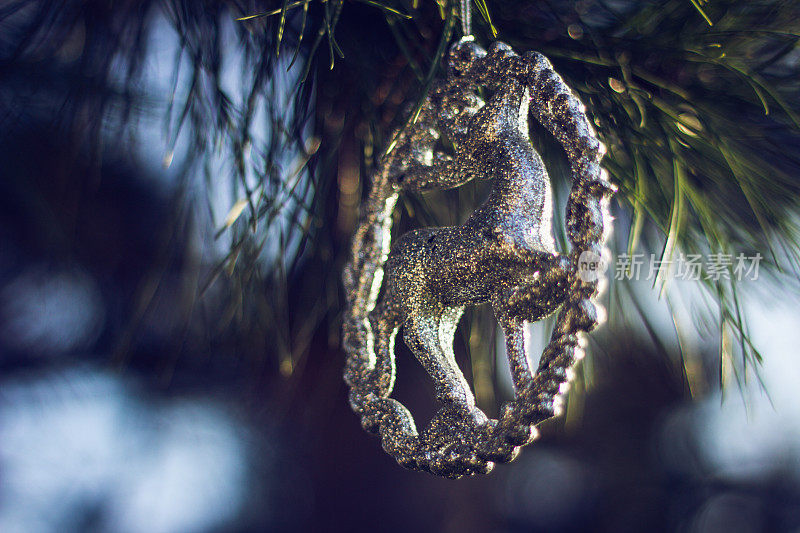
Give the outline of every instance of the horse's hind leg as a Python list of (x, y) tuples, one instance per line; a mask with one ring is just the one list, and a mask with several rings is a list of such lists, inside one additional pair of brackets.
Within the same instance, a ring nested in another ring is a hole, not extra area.
[(394, 343), (397, 332), (402, 322), (402, 314), (390, 303), (384, 298), (370, 314), (369, 318), (373, 335), (373, 348), (375, 356), (373, 375), (377, 377), (381, 397), (388, 397), (392, 390), (394, 385), (396, 370), (394, 350)]
[(525, 322), (521, 320), (502, 316), (504, 315), (495, 307), (495, 312), (497, 319), (504, 331), (506, 342), (506, 349), (514, 386), (517, 394), (528, 388), (533, 382), (534, 375), (531, 363), (528, 356), (525, 339)]
[(474, 398), (465, 379), (456, 362), (452, 346), (454, 333), (464, 308), (437, 308), (431, 312), (421, 312), (411, 313), (404, 323), (404, 340), (419, 361), (435, 381), (437, 398), (444, 403), (451, 404), (466, 414), (472, 415), (475, 407)]

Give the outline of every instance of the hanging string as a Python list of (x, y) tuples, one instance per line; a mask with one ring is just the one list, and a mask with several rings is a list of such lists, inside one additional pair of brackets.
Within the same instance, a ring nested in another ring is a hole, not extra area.
[(471, 0), (460, 0), (462, 33), (462, 38), (470, 37), (472, 36), (471, 25)]

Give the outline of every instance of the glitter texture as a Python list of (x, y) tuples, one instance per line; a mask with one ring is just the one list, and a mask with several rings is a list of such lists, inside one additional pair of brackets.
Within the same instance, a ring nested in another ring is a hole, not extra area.
[[(383, 448), (403, 466), (453, 478), (490, 471), (496, 462), (508, 462), (535, 437), (537, 424), (557, 414), (574, 363), (580, 355), (579, 335), (597, 325), (597, 280), (586, 281), (578, 275), (580, 253), (602, 254), (607, 199), (614, 190), (599, 164), (605, 151), (585, 114), (584, 107), (542, 54), (531, 52), (519, 57), (505, 43), (495, 42), (487, 52), (468, 38), (451, 46), (447, 77), (431, 90), (416, 121), (399, 134), (373, 176), (372, 186), (352, 243), (352, 254), (343, 276), (348, 300), (343, 329), (343, 344), (348, 355), (344, 377), (350, 388), (350, 403), (367, 430), (381, 435)], [(465, 306), (489, 303), (504, 332), (516, 398), (503, 406), (498, 420), (489, 419), (477, 406), (453, 355), (453, 336)], [(473, 178), (492, 180), (490, 197), (461, 226), (419, 229), (403, 235), (389, 252), (392, 213), (400, 192), (455, 187)], [(528, 137), (530, 113), (563, 145), (572, 167), (573, 183), (567, 206), (567, 233), (572, 246), (569, 255), (559, 255), (554, 248), (551, 225), (551, 194), (548, 173)], [(391, 396), (395, 377), (394, 341), (398, 333), (433, 379), (441, 407), (428, 428), (419, 432), (409, 411)], [(534, 322), (559, 310), (553, 334), (534, 373), (525, 343), (525, 322)], [(454, 145), (454, 157), (435, 151), (440, 135)], [(476, 95), (480, 86), (492, 95), (485, 103)]]

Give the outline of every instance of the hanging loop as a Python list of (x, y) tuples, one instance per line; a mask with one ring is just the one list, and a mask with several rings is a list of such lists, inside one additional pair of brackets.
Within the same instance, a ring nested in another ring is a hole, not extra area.
[(461, 17), (462, 33), (464, 38), (472, 36), (471, 25), (471, 0), (460, 0), (460, 13)]

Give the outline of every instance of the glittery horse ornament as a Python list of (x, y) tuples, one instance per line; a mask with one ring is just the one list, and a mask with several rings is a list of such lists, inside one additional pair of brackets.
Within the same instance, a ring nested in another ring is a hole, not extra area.
[[(596, 276), (580, 269), (587, 257), (600, 259), (604, 237), (605, 203), (613, 190), (599, 164), (604, 151), (580, 103), (543, 55), (534, 52), (519, 57), (506, 44), (495, 42), (487, 52), (470, 40), (462, 40), (450, 50), (447, 78), (433, 88), (423, 104), (417, 121), (401, 132), (376, 171), (344, 275), (348, 303), (344, 326), (344, 345), (348, 355), (344, 378), (350, 387), (350, 402), (368, 431), (380, 433), (384, 449), (402, 465), (449, 477), (490, 472), (495, 462), (508, 462), (536, 436), (536, 424), (558, 413), (560, 397), (569, 381), (570, 368), (581, 353), (579, 335), (597, 325)], [(489, 419), (479, 409), (453, 354), (453, 336), (465, 306), (490, 303), (504, 332), (516, 398), (503, 406), (498, 420)], [(494, 182), (489, 197), (462, 226), (421, 229), (405, 234), (388, 253), (392, 212), (400, 192), (454, 187), (474, 178), (485, 178)], [(571, 164), (573, 184), (567, 207), (567, 231), (572, 246), (568, 256), (555, 251), (551, 226), (551, 194), (548, 174), (528, 135), (529, 112), (562, 144)], [(407, 408), (390, 397), (395, 377), (394, 340), (401, 327), (406, 344), (435, 381), (437, 397), (444, 405), (427, 429), (419, 433)], [(560, 307), (553, 334), (534, 373), (525, 344), (525, 324), (552, 314)], [(435, 151), (439, 135), (445, 135), (454, 145), (454, 157)], [(494, 95), (485, 103), (475, 94), (480, 85)]]

